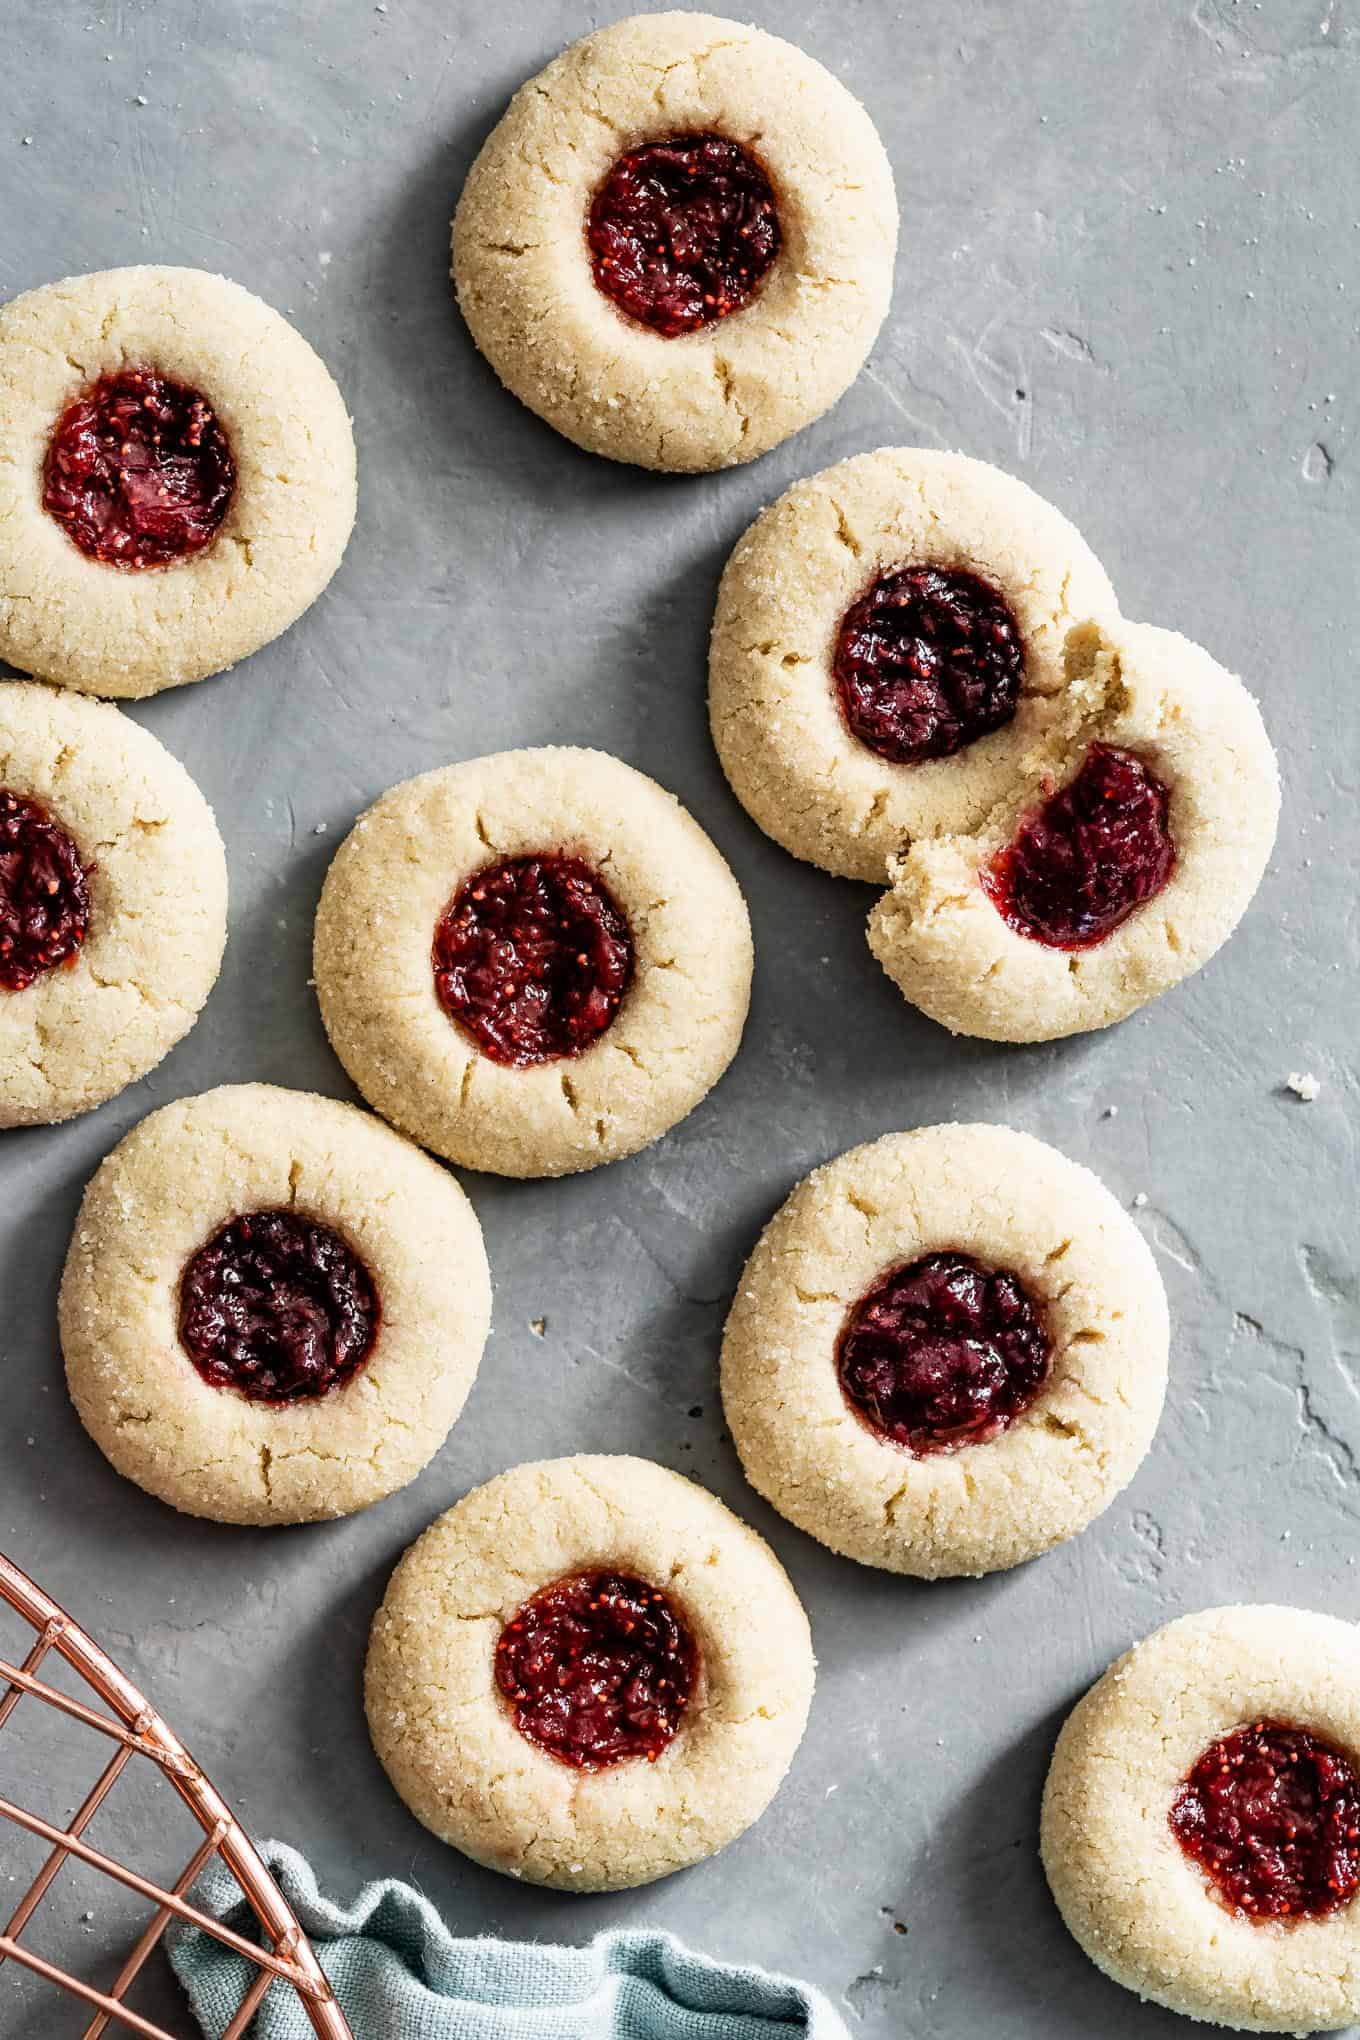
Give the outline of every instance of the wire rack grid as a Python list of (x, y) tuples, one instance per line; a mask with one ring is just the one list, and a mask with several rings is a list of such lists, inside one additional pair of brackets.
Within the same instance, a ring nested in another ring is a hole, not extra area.
[[(49, 1707), (106, 1737), (113, 1746), (109, 1761), (64, 1829), (0, 1796), (0, 1818), (50, 1845), (50, 1852), (0, 1934), (0, 1969), (9, 1960), (82, 2001), (92, 2012), (82, 2040), (96, 2040), (112, 2025), (153, 2040), (176, 2038), (132, 2009), (126, 1995), (172, 1921), (190, 1923), (242, 1957), (253, 1974), (222, 2040), (241, 2040), (270, 1989), (295, 1992), (320, 2040), (354, 2040), (311, 1947), (277, 1885), (225, 1801), (153, 1707), (90, 1636), (13, 1563), (0, 1552), (0, 1596), (34, 1631), (34, 1640), (21, 1665), (0, 1658), (0, 1735), (8, 1729), (22, 1703)], [(150, 1903), (153, 1913), (109, 1990), (103, 1991), (40, 1956), (19, 1940), (64, 1867), (71, 1860), (98, 1872)], [(84, 1833), (127, 1766), (140, 1758), (158, 1766), (202, 1830), (202, 1840), (169, 1890), (91, 1846)], [(262, 1940), (253, 1942), (198, 1910), (186, 1894), (215, 1857), (228, 1868), (256, 1917)], [(53, 1652), (75, 1671), (90, 1699), (73, 1698), (38, 1676), (44, 1660)]]

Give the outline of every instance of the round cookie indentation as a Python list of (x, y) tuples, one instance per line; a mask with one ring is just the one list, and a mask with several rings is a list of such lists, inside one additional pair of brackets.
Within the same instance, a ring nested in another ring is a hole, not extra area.
[(996, 1436), (1028, 1408), (1048, 1378), (1052, 1348), (1040, 1312), (1015, 1275), (987, 1266), (968, 1254), (940, 1251), (884, 1273), (854, 1307), (837, 1342), (837, 1371), (846, 1400), (872, 1432), (918, 1456), (975, 1445)]
[[(392, 788), (358, 821), (336, 854), (322, 889), (315, 928), (314, 976), (324, 1024), (337, 1055), (373, 1107), (422, 1144), (457, 1164), (517, 1177), (554, 1176), (597, 1166), (644, 1148), (693, 1110), (722, 1075), (738, 1048), (748, 1007), (752, 969), (750, 923), (740, 888), (716, 847), (670, 794), (623, 762), (591, 750), (552, 747), (504, 753), (442, 768)], [(511, 948), (496, 917), (513, 926), (527, 904), (535, 916)], [(486, 873), (500, 873), (495, 899), (474, 900)], [(569, 894), (589, 916), (557, 918)], [(477, 910), (473, 923), (462, 933), (460, 900)], [(460, 1008), (452, 1024), (441, 986)]]
[(620, 156), (610, 168), (591, 205), (587, 229), (596, 286), (629, 318), (669, 339), (710, 325), (745, 307), (778, 253), (781, 238), (775, 198), (768, 177), (755, 156), (736, 142), (712, 133), (683, 135), (641, 144)]
[(217, 977), (226, 937), (227, 875), (223, 845), (208, 803), (179, 762), (150, 734), (109, 704), (17, 679), (0, 685), (0, 1127), (58, 1122), (97, 1106), (155, 1067), (193, 1025)]
[(206, 1382), (266, 1404), (318, 1399), (350, 1379), (368, 1357), (379, 1331), (380, 1303), (373, 1281), (361, 1259), (333, 1228), (284, 1208), (233, 1217), (194, 1253), (180, 1280), (179, 1341)]
[(101, 697), (139, 698), (223, 671), (279, 636), (315, 601), (338, 567), (353, 525), (356, 499), (354, 437), (343, 399), (321, 359), (288, 321), (237, 283), (202, 270), (140, 264), (73, 277), (27, 292), (0, 307), (0, 657), (25, 673)]
[(496, 1645), (496, 1678), (522, 1736), (561, 1761), (578, 1768), (596, 1769), (638, 1758), (654, 1763), (676, 1734), (693, 1690), (698, 1667), (697, 1651), (680, 1614), (660, 1587), (626, 1574), (597, 1572), (570, 1576), (541, 1587), (507, 1622)]
[(890, 304), (898, 221), (891, 166), (867, 112), (832, 72), (783, 39), (727, 17), (670, 9), (616, 21), (573, 44), (518, 90), (473, 163), (452, 221), (452, 269), (459, 308), (473, 340), (511, 394), (575, 444), (606, 457), (669, 472), (706, 472), (757, 458), (823, 414), (846, 391), (864, 363)]
[(1088, 1525), (1133, 1477), (1154, 1436), (1165, 1393), (1169, 1334), (1166, 1296), (1150, 1250), (1123, 1207), (1091, 1173), (1036, 1139), (1001, 1126), (943, 1125), (887, 1136), (843, 1154), (799, 1183), (766, 1227), (743, 1271), (724, 1331), (721, 1368), (724, 1412), (748, 1480), (788, 1520), (835, 1551), (864, 1564), (925, 1578), (982, 1574), (1036, 1557)]
[(460, 887), (434, 930), (434, 965), (437, 994), (447, 1014), (473, 1037), (482, 1053), (503, 1066), (520, 1068), (581, 1053), (603, 1034), (617, 1014), (632, 975), (634, 947), (626, 918), (601, 877), (580, 858), (549, 854), (503, 860), (471, 875)]
[(1308, 2033), (1352, 2027), (1360, 2013), (1360, 1627), (1348, 1620), (1279, 1605), (1216, 1607), (1179, 1617), (1140, 1641), (1108, 1667), (1072, 1709), (1057, 1738), (1043, 1796), (1039, 1849), (1055, 1902), (1077, 1943), (1104, 1973), (1138, 1996), (1196, 2020), (1252, 2032)]
[(475, 1378), (490, 1319), (490, 1276), (476, 1214), (452, 1175), (372, 1115), (326, 1098), (265, 1085), (242, 1084), (179, 1100), (149, 1115), (110, 1152), (86, 1188), (62, 1275), (58, 1320), (70, 1392), (84, 1427), (120, 1474), (185, 1513), (238, 1524), (283, 1524), (337, 1518), (373, 1504), (411, 1481), (443, 1445)]
[(103, 377), (67, 407), (52, 430), (44, 470), (43, 506), (87, 558), (132, 570), (164, 566), (202, 550), (213, 541), (226, 514), (236, 480), (235, 464), (223, 429), (206, 397), (149, 369), (133, 367)]
[(1182, 1849), (1203, 1868), (1227, 1906), (1256, 1920), (1318, 1918), (1348, 1903), (1360, 1887), (1360, 1782), (1346, 1752), (1305, 1729), (1261, 1720), (1221, 1735), (1197, 1758), (1171, 1808), (1170, 1825)]
[(844, 616), (837, 639), (832, 667), (842, 712), (852, 733), (871, 751), (897, 766), (951, 756), (1013, 719), (1024, 669), (1023, 647), (1013, 610), (998, 590), (967, 570), (909, 565), (878, 576)]
[(983, 888), (1009, 926), (1028, 939), (1066, 950), (1086, 949), (1103, 941), (1166, 886), (1175, 868), (1176, 852), (1169, 826), (1170, 791), (1143, 760), (1129, 752), (1099, 742), (1089, 748), (1073, 779), (1022, 819), (1010, 843), (983, 868)]
[[(372, 1628), (365, 1675), (366, 1710), (374, 1747), (398, 1795), (432, 1833), (484, 1865), (528, 1881), (574, 1891), (623, 1890), (693, 1865), (730, 1843), (766, 1810), (793, 1758), (806, 1724), (815, 1673), (807, 1618), (784, 1571), (763, 1541), (708, 1492), (672, 1471), (634, 1457), (584, 1455), (513, 1467), (465, 1496), (418, 1539), (396, 1568)], [(642, 1650), (632, 1644), (633, 1599), (648, 1636)], [(542, 1736), (525, 1735), (518, 1714), (533, 1708)], [(608, 1611), (588, 1607), (603, 1582), (611, 1598)], [(581, 1655), (560, 1668), (554, 1660), (581, 1645)]]
[(962, 454), (907, 446), (858, 455), (796, 483), (762, 512), (737, 543), (722, 574), (709, 648), (709, 707), (713, 739), (731, 788), (756, 823), (787, 850), (838, 875), (884, 884), (908, 844), (983, 825), (1051, 755), (1067, 724), (1073, 696), (1066, 643), (1083, 620), (1116, 614), (1115, 596), (1102, 567), (1068, 519), (1014, 476)]
[(86, 936), (90, 912), (89, 880), (73, 840), (40, 802), (0, 786), (0, 991), (21, 992), (45, 973), (73, 962)]

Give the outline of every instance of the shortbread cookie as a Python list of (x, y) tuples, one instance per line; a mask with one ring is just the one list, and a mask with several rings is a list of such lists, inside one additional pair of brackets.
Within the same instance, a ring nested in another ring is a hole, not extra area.
[(573, 45), (519, 91), (473, 165), (453, 223), (453, 271), (460, 306), (475, 341), (512, 394), (579, 446), (615, 459), (666, 470), (712, 470), (757, 457), (821, 415), (855, 379), (889, 306), (898, 219), (891, 170), (870, 118), (837, 78), (788, 42), (728, 18), (674, 11), (621, 20)]
[(768, 1224), (746, 1267), (726, 1327), (721, 1364), (724, 1411), (749, 1480), (779, 1512), (832, 1549), (865, 1564), (924, 1577), (981, 1574), (1032, 1558), (1085, 1527), (1131, 1479), (1149, 1447), (1163, 1405), (1169, 1325), (1164, 1291), (1151, 1253), (1121, 1206), (1089, 1171), (1030, 1136), (994, 1125), (940, 1125), (855, 1147), (807, 1177)]
[(1184, 1616), (1152, 1634), (1113, 1665), (1074, 1709), (1058, 1739), (1044, 1797), (1041, 1854), (1064, 1922), (1093, 1961), (1119, 1984), (1189, 2017), (1248, 2031), (1311, 2033), (1360, 2021), (1360, 1630), (1352, 1623), (1287, 1607), (1239, 1605)]
[(893, 865), (893, 886), (869, 915), (869, 947), (909, 1001), (955, 1032), (1007, 1041), (1048, 1040), (1115, 1023), (1201, 967), (1229, 937), (1254, 895), (1274, 844), (1280, 797), (1276, 761), (1256, 704), (1241, 683), (1194, 643), (1166, 630), (1120, 622), (1071, 633), (1063, 721), (1028, 758), (1010, 796), (973, 832), (918, 839)]
[(227, 877), (223, 846), (209, 805), (178, 761), (152, 736), (111, 706), (36, 684), (0, 681), (0, 1127), (62, 1120), (100, 1104), (153, 1068), (193, 1025), (217, 977), (226, 935)]
[(377, 1754), (410, 1811), (439, 1837), (486, 1866), (532, 1881), (578, 1892), (637, 1886), (702, 1860), (737, 1837), (765, 1810), (789, 1766), (803, 1733), (813, 1689), (814, 1665), (807, 1619), (786, 1575), (764, 1542), (707, 1492), (673, 1472), (638, 1458), (580, 1456), (514, 1467), (466, 1496), (413, 1545), (397, 1568), (373, 1627), (366, 1670), (367, 1715)]
[(265, 1085), (228, 1086), (166, 1106), (143, 1120), (107, 1157), (85, 1191), (60, 1290), (60, 1328), (70, 1391), (83, 1424), (119, 1472), (182, 1512), (232, 1523), (281, 1524), (341, 1516), (367, 1506), (413, 1480), (442, 1444), (470, 1389), (488, 1329), (491, 1285), (478, 1220), (456, 1181), (428, 1157), (368, 1114), (329, 1099)]
[(199, 270), (145, 265), (76, 277), (29, 292), (0, 309), (0, 657), (27, 672), (93, 694), (136, 698), (220, 671), (279, 635), (314, 601), (339, 565), (355, 512), (355, 447), (343, 400), (322, 362), (286, 320), (237, 284)]
[(792, 853), (840, 875), (884, 883), (892, 860), (914, 838), (975, 828), (1012, 789), (1024, 760), (1058, 716), (1065, 688), (1064, 643), (1073, 623), (1115, 613), (1115, 598), (1102, 567), (1067, 518), (1016, 478), (965, 455), (920, 448), (888, 448), (852, 458), (796, 484), (764, 511), (739, 541), (723, 574), (710, 647), (710, 711), (714, 741), (733, 790), (761, 828)]
[(718, 851), (671, 795), (619, 760), (588, 750), (548, 748), (499, 754), (435, 771), (391, 789), (354, 827), (327, 873), (316, 924), (315, 975), (323, 1018), (337, 1055), (374, 1108), (429, 1148), (466, 1166), (514, 1176), (553, 1176), (611, 1161), (650, 1144), (701, 1101), (735, 1055), (746, 1015), (752, 968), (749, 920), (739, 887)]

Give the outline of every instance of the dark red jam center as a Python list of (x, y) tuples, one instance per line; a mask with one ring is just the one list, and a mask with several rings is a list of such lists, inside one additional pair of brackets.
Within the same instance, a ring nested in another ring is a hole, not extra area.
[(759, 162), (739, 144), (713, 133), (684, 134), (631, 149), (616, 160), (594, 199), (586, 228), (596, 285), (626, 315), (666, 337), (676, 337), (711, 324), (744, 307), (779, 253), (781, 234), (773, 190)]
[(446, 1012), (469, 1031), (489, 1059), (518, 1068), (580, 1053), (601, 1035), (615, 1017), (632, 977), (633, 943), (626, 917), (596, 872), (577, 857), (549, 854), (508, 859), (480, 870), (464, 882), (435, 927), (433, 958), (436, 992)]
[(37, 800), (0, 788), (0, 990), (21, 992), (47, 971), (73, 963), (87, 932), (90, 910), (89, 878), (72, 839)]
[(213, 540), (225, 515), (235, 483), (235, 467), (227, 439), (210, 405), (199, 392), (168, 380), (147, 369), (131, 368), (103, 377), (69, 406), (57, 423), (49, 444), (44, 475), (44, 506), (84, 554), (103, 563), (134, 570), (163, 566), (200, 551)]
[(1204, 1869), (1226, 1905), (1256, 1920), (1318, 1917), (1348, 1903), (1360, 1885), (1360, 1781), (1344, 1752), (1308, 1731), (1260, 1720), (1217, 1739), (1202, 1753), (1183, 1783), (1168, 1818), (1181, 1849)]
[(836, 646), (832, 670), (842, 711), (853, 734), (874, 753), (898, 765), (949, 756), (1013, 719), (1024, 669), (1024, 651), (1016, 618), (998, 590), (968, 571), (917, 564), (880, 576), (844, 616)]
[(223, 1226), (190, 1260), (181, 1279), (179, 1331), (181, 1342), (200, 1374), (211, 1386), (235, 1390), (250, 1400), (278, 1404), (319, 1398), (350, 1379), (368, 1357), (378, 1333), (381, 1305), (366, 1266), (334, 1230), (285, 1208), (240, 1215)]
[(1014, 839), (982, 873), (983, 888), (1009, 925), (1023, 935), (1052, 947), (1074, 950), (1097, 945), (1164, 887), (1175, 869), (1176, 851), (1168, 826), (1170, 791), (1139, 758), (1129, 752), (1097, 743), (1091, 746), (1076, 777), (1021, 821)]
[(841, 1389), (854, 1411), (876, 1434), (920, 1456), (983, 1442), (999, 1433), (1030, 1405), (1049, 1376), (1051, 1343), (1039, 1310), (1017, 1278), (960, 1252), (943, 1250), (884, 1274), (853, 1309), (838, 1341), (837, 1364)]
[(573, 1767), (595, 1769), (639, 1757), (655, 1761), (677, 1732), (696, 1682), (698, 1657), (694, 1642), (666, 1594), (635, 1576), (610, 1572), (591, 1572), (561, 1578), (533, 1595), (503, 1629), (495, 1653), (496, 1678), (522, 1734), (550, 1754)]

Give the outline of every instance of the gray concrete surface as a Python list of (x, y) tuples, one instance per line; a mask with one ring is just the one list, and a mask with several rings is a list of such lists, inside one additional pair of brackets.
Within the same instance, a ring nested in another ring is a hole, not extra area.
[[(1178, 1611), (1254, 1596), (1360, 1613), (1360, 1247), (1356, 1234), (1356, 434), (1360, 419), (1360, 11), (1351, 0), (1158, 0), (1084, 6), (1036, 0), (742, 2), (826, 61), (869, 104), (894, 156), (904, 221), (894, 309), (866, 373), (829, 418), (753, 468), (698, 481), (647, 477), (578, 454), (502, 394), (451, 315), (445, 223), (470, 157), (516, 84), (597, 16), (537, 0), (163, 1), (9, 0), (0, 17), (0, 293), (112, 263), (160, 259), (222, 269), (289, 313), (332, 365), (355, 415), (361, 462), (360, 525), (333, 589), (293, 632), (238, 671), (132, 711), (185, 760), (217, 808), (232, 860), (231, 936), (223, 977), (197, 1029), (152, 1077), (88, 1119), (0, 1142), (0, 1542), (118, 1649), (258, 1831), (291, 1837), (336, 1890), (381, 1873), (414, 1878), (460, 1929), (577, 1940), (616, 1922), (661, 1923), (705, 1948), (814, 1976), (865, 2040), (1172, 2035), (1177, 2023), (1104, 1983), (1062, 1931), (1034, 1855), (1038, 1793), (1057, 1722), (1112, 1654)], [(54, 1327), (54, 1291), (80, 1188), (99, 1159), (150, 1107), (219, 1082), (257, 1078), (349, 1096), (307, 989), (310, 920), (327, 858), (357, 812), (390, 783), (433, 763), (544, 740), (601, 744), (662, 779), (715, 835), (751, 897), (759, 966), (747, 1045), (717, 1094), (653, 1153), (563, 1185), (470, 1181), (496, 1272), (495, 1330), (464, 1420), (417, 1484), (357, 1521), (262, 1535), (180, 1520), (117, 1479), (82, 1434), (64, 1397)], [(1114, 1032), (1033, 1051), (956, 1042), (902, 1006), (863, 946), (868, 892), (796, 865), (758, 834), (727, 792), (705, 733), (703, 646), (720, 563), (753, 512), (795, 477), (867, 446), (923, 440), (1009, 465), (1071, 514), (1106, 561), (1129, 612), (1194, 632), (1258, 690), (1283, 763), (1287, 799), (1277, 857), (1243, 930), (1201, 977)], [(724, 1305), (759, 1225), (808, 1165), (877, 1132), (957, 1115), (1030, 1128), (1102, 1173), (1156, 1247), (1175, 1313), (1172, 1390), (1156, 1447), (1132, 1488), (1085, 1537), (1010, 1576), (926, 1588), (857, 1571), (784, 1526), (748, 1492), (720, 1421), (714, 1366)], [(642, 1451), (702, 1478), (772, 1539), (811, 1609), (822, 1670), (811, 1728), (792, 1777), (759, 1827), (713, 1864), (633, 1896), (585, 1901), (537, 1894), (464, 1864), (408, 1818), (370, 1756), (358, 1696), (359, 1655), (387, 1572), (412, 1535), (470, 1485), (517, 1458), (583, 1449)], [(72, 1875), (36, 1944), (67, 1947), (107, 1976), (130, 1913)], [(0, 1737), (0, 1782), (68, 1808), (93, 1772), (83, 1737), (52, 1748)], [(185, 1838), (157, 1839), (165, 1795), (127, 1788), (97, 1832), (163, 1870)], [(8, 1970), (0, 1974), (0, 2035), (48, 2038), (79, 2024)], [(188, 2018), (162, 1976), (150, 1999), (179, 2031)], [(1322, 1084), (1307, 1106), (1281, 1088), (1303, 1068)], [(0, 1908), (19, 1863), (0, 1836)]]

